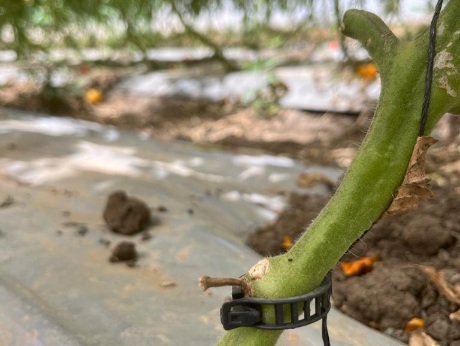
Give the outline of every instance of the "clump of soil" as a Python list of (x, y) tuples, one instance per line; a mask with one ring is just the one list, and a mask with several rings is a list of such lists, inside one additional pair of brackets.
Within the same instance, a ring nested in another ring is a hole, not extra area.
[(417, 218), (408, 220), (407, 227), (404, 228), (401, 233), (402, 239), (407, 247), (408, 247), (413, 254), (430, 256), (435, 255), (443, 248), (448, 247), (455, 240), (450, 231), (450, 230), (439, 226), (439, 219), (435, 216), (428, 214), (424, 215), (419, 215)]
[(81, 226), (78, 226), (76, 231), (76, 235), (83, 237), (84, 236), (88, 233), (89, 230), (87, 226), (83, 225), (79, 225)]
[(142, 241), (146, 241), (151, 239), (152, 237), (151, 233), (147, 231), (144, 231), (142, 234), (141, 239)]
[(135, 197), (130, 197), (123, 191), (115, 191), (109, 196), (103, 213), (103, 217), (107, 225), (112, 232), (128, 235), (135, 234), (142, 231), (151, 221), (150, 210), (146, 203)]
[(7, 195), (0, 203), (0, 209), (3, 208), (7, 208), (15, 204), (15, 201), (13, 197), (9, 195)]
[(120, 262), (125, 262), (129, 265), (133, 265), (137, 259), (138, 255), (135, 244), (132, 242), (127, 241), (123, 241), (118, 243), (114, 249), (113, 248), (112, 254), (109, 260), (113, 263)]
[(398, 264), (391, 265), (376, 265), (372, 271), (365, 275), (352, 277), (339, 281), (340, 273), (336, 273), (333, 297), (335, 305), (350, 316), (382, 330), (386, 330), (389, 328), (404, 329), (405, 324), (412, 318), (421, 316), (420, 304), (423, 299), (428, 303), (435, 299), (436, 295), (433, 289), (429, 286), (423, 274), (416, 268), (412, 266), (402, 266)]

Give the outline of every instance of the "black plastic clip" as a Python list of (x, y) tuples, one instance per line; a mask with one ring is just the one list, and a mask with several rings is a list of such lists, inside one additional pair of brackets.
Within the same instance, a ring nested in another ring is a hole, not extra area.
[[(224, 329), (229, 330), (241, 327), (254, 327), (264, 329), (292, 329), (307, 325), (323, 319), (323, 325), (322, 330), (324, 345), (326, 346), (330, 345), (327, 327), (327, 314), (331, 307), (330, 298), (332, 291), (332, 282), (330, 272), (318, 288), (304, 295), (290, 298), (276, 299), (270, 299), (250, 298), (244, 297), (241, 288), (237, 286), (233, 286), (232, 293), (233, 300), (224, 303), (221, 309), (221, 319)], [(262, 307), (264, 306), (273, 309), (275, 317), (275, 323), (267, 323), (262, 320)]]

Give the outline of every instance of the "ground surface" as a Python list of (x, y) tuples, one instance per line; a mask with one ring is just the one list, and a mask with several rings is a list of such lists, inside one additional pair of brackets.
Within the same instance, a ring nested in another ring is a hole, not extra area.
[[(443, 346), (460, 346), (460, 322), (449, 319), (449, 315), (460, 307), (444, 298), (417, 265), (429, 265), (446, 272), (446, 279), (453, 285), (460, 283), (460, 142), (458, 134), (459, 121), (452, 117), (445, 119), (436, 132), (436, 136), (442, 140), (429, 151), (426, 169), (432, 179), (434, 197), (407, 214), (388, 218), (378, 223), (342, 260), (350, 261), (363, 256), (376, 256), (378, 260), (371, 271), (364, 275), (346, 278), (338, 267), (334, 272), (334, 304), (344, 312), (368, 325), (386, 332), (404, 341), (408, 341), (409, 334), (403, 330), (412, 317), (425, 319), (425, 331)], [(122, 128), (135, 129), (163, 139), (177, 139), (209, 145), (223, 146), (233, 151), (269, 153), (292, 157), (307, 163), (321, 163), (346, 169), (364, 135), (369, 117), (363, 116), (357, 123), (354, 117), (329, 114), (319, 115), (290, 110), (281, 110), (278, 116), (270, 118), (257, 117), (252, 109), (245, 109), (229, 103), (212, 104), (204, 101), (150, 98), (114, 91), (106, 94), (105, 102), (93, 106), (74, 98), (61, 98), (59, 105), (37, 89), (16, 85), (1, 94), (3, 105), (38, 111), (43, 110), (116, 125)], [(262, 254), (276, 254), (285, 250), (285, 236), (295, 239), (311, 221), (327, 201), (324, 197), (313, 197), (291, 194), (289, 207), (280, 214), (278, 220), (257, 230), (248, 240), (248, 244)], [(299, 184), (326, 184), (332, 193), (335, 188), (329, 181), (299, 177)]]

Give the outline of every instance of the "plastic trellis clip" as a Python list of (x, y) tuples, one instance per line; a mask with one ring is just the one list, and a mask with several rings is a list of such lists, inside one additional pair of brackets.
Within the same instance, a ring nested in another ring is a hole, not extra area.
[[(223, 304), (221, 308), (221, 321), (225, 330), (229, 330), (241, 327), (252, 327), (275, 330), (296, 328), (310, 324), (322, 319), (322, 334), (324, 345), (330, 346), (327, 325), (327, 315), (331, 307), (330, 298), (332, 291), (332, 285), (331, 274), (329, 273), (318, 288), (304, 295), (290, 298), (276, 299), (244, 298), (244, 294), (239, 286), (232, 286), (232, 300)], [(265, 323), (262, 319), (262, 306), (269, 306), (273, 309), (275, 314), (275, 323)], [(285, 316), (285, 312), (290, 311), (289, 316)], [(314, 314), (311, 310), (312, 304), (314, 308)]]

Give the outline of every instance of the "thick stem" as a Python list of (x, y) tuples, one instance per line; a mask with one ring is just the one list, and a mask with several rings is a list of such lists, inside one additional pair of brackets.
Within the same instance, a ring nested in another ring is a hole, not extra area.
[[(362, 235), (380, 216), (390, 204), (405, 175), (418, 133), (423, 99), (424, 83), (428, 46), (428, 31), (409, 44), (397, 44), (397, 40), (381, 36), (383, 26), (374, 17), (363, 11), (352, 11), (352, 15), (344, 15), (345, 28), (369, 48), (374, 59), (381, 65), (382, 91), (374, 119), (369, 131), (339, 188), (326, 207), (288, 253), (269, 259), (269, 269), (261, 279), (252, 281), (255, 297), (276, 298), (297, 296), (312, 290), (319, 285), (329, 270), (333, 267), (354, 241)], [(433, 80), (432, 99), (428, 115), (427, 132), (431, 130), (444, 113), (459, 105), (460, 83), (460, 1), (450, 1), (441, 15), (438, 27), (438, 41)], [(218, 345), (273, 346), (276, 342), (278, 335), (253, 328), (239, 328), (226, 333)], [(273, 316), (265, 311), (264, 318), (268, 320)], [(380, 40), (381, 46), (374, 44), (373, 39)]]
[(171, 7), (173, 11), (178, 17), (181, 23), (188, 34), (194, 37), (210, 48), (214, 51), (214, 56), (224, 67), (228, 72), (237, 71), (238, 67), (231, 61), (226, 58), (221, 48), (209, 38), (193, 28), (193, 26), (188, 23), (181, 12), (177, 7), (175, 1), (171, 1)]
[(361, 10), (348, 10), (344, 16), (342, 26), (342, 33), (345, 35), (358, 40), (364, 46), (379, 68), (381, 74), (385, 75), (390, 68), (397, 48), (399, 43), (398, 39), (383, 21), (379, 17), (372, 13)]

